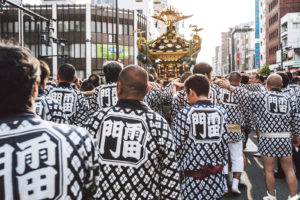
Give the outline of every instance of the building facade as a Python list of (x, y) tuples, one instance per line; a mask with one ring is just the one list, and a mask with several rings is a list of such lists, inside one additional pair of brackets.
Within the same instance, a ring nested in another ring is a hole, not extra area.
[(255, 68), (260, 68), (266, 65), (266, 1), (264, 0), (255, 0)]
[(280, 27), (280, 21), (281, 17), (282, 17), (288, 13), (296, 12), (300, 12), (300, 0), (267, 0), (266, 3), (266, 56), (267, 56), (266, 60), (266, 64), (271, 65), (281, 64), (276, 62), (276, 52), (281, 49), (280, 38), (281, 38)]
[(300, 12), (296, 13), (289, 13), (282, 17), (281, 20), (281, 41), (283, 53), (283, 59), (282, 63), (284, 69), (295, 70), (299, 70), (300, 68)]
[(230, 56), (229, 51), (229, 47), (230, 33), (228, 32), (222, 32), (221, 35), (221, 66), (221, 75), (230, 73), (229, 72), (229, 62)]
[[(61, 45), (55, 43), (51, 46), (46, 46), (44, 41), (41, 39), (46, 30), (46, 22), (24, 15), (23, 20), (23, 32), (19, 26), (19, 14), (17, 9), (7, 6), (3, 7), (3, 14), (0, 15), (0, 39), (11, 39), (17, 42), (24, 41), (24, 46), (28, 47), (37, 57), (46, 61), (51, 69), (51, 75), (56, 76), (58, 66), (65, 62), (73, 64), (76, 68), (77, 76), (81, 78), (87, 77), (92, 73), (103, 75), (102, 66), (105, 61), (110, 60), (118, 60), (125, 65), (137, 63), (136, 58), (137, 53), (136, 44), (136, 34), (131, 33), (138, 28), (145, 31), (144, 36), (146, 38), (147, 26), (147, 20), (145, 16), (135, 11), (126, 9), (119, 9), (119, 36), (116, 35), (116, 14), (114, 8), (88, 4), (83, 5), (73, 4), (51, 4), (53, 5), (26, 6), (31, 10), (49, 19), (57, 19), (52, 24), (55, 38), (61, 38), (68, 41)], [(116, 42), (118, 37), (119, 55), (119, 59), (117, 59)], [(20, 36), (21, 32), (25, 33)]]

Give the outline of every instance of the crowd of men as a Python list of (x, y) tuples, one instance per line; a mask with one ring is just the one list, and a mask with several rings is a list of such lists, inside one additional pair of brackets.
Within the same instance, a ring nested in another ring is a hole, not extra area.
[[(28, 49), (6, 43), (0, 43), (0, 91), (2, 95), (0, 99), (0, 199), (143, 199), (147, 200), (184, 199), (220, 199), (230, 191), (237, 196), (241, 194), (239, 186), (245, 184), (246, 161), (243, 152), (250, 131), (256, 131), (259, 142), (258, 149), (263, 162), (267, 192), (263, 200), (276, 200), (274, 169), (276, 158), (278, 158), (278, 171), (275, 177), (285, 177), (290, 193), (288, 200), (298, 200), (297, 190), (298, 186), (297, 179), (300, 175), (300, 165), (297, 147), (300, 143), (300, 88), (297, 74), (283, 73), (275, 73), (264, 78), (255, 73), (250, 76), (235, 71), (226, 77), (212, 77), (212, 67), (206, 63), (197, 63), (190, 72), (186, 72), (178, 79), (172, 81), (165, 86), (158, 84), (144, 68), (137, 65), (123, 66), (120, 62), (112, 61), (103, 64), (105, 80), (103, 84), (98, 75), (92, 75), (81, 83), (75, 76), (75, 67), (70, 64), (63, 64), (59, 67), (57, 77), (49, 79), (50, 71), (46, 63), (35, 58)], [(296, 167), (296, 174), (293, 167), (293, 160)]]

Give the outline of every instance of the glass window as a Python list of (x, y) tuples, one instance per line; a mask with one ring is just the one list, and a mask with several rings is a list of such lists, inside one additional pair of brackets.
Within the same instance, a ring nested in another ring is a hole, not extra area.
[(46, 28), (46, 24), (47, 25), (45, 21), (43, 21), (42, 24), (42, 32), (45, 32)]
[(8, 31), (9, 33), (13, 33), (13, 22), (8, 22)]
[[(24, 24), (24, 30), (25, 32), (29, 32), (29, 23), (27, 20)], [(4, 23), (4, 27), (5, 29), (5, 24)], [(5, 30), (3, 31), (6, 32)]]
[(75, 58), (80, 58), (80, 44), (75, 44)]
[(49, 46), (47, 48), (47, 54), (48, 56), (52, 56), (52, 48), (53, 47)]
[(80, 30), (80, 21), (75, 21), (75, 31), (79, 32)]
[(91, 23), (91, 32), (96, 32), (96, 23), (97, 22), (93, 21)]
[(58, 21), (58, 32), (63, 32), (63, 21)]
[(97, 49), (96, 46), (97, 48), (96, 44), (92, 44), (92, 58), (96, 58), (97, 53)]
[(105, 22), (102, 23), (103, 33), (107, 33), (107, 23)]
[(111, 34), (112, 32), (112, 23), (108, 23), (108, 33)]
[(31, 23), (31, 32), (35, 32), (35, 22), (33, 20)]
[(36, 54), (36, 50), (35, 45), (31, 45), (30, 48), (30, 49), (35, 56), (38, 56)]
[(133, 25), (129, 25), (129, 35), (132, 35), (133, 27)]
[(130, 56), (134, 56), (134, 47), (132, 46), (130, 46)]
[(85, 44), (81, 44), (81, 56), (79, 57), (84, 58), (86, 57), (85, 49), (86, 50)]
[(64, 21), (64, 32), (69, 32), (69, 21)]
[(73, 58), (75, 57), (75, 47), (74, 49), (75, 45), (74, 44), (70, 44), (70, 57)]
[(81, 31), (84, 32), (85, 32), (86, 28), (85, 23), (85, 21), (81, 21)]
[(74, 31), (75, 30), (74, 25), (74, 21), (70, 21), (70, 25), (69, 29), (70, 31)]
[(128, 24), (124, 24), (124, 34), (127, 35), (128, 35)]
[(58, 55), (63, 55), (63, 48), (65, 48), (60, 45), (59, 44), (57, 48), (58, 50)]
[(123, 24), (119, 24), (119, 34), (123, 34)]
[(47, 49), (46, 51), (47, 48), (45, 44), (42, 44), (41, 47), (41, 56), (46, 56), (47, 54)]
[(100, 33), (101, 31), (101, 22), (97, 22), (97, 32)]

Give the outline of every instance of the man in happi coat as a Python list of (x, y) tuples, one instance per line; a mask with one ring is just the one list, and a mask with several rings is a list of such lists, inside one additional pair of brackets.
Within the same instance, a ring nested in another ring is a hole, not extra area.
[(267, 80), (267, 87), (268, 91), (264, 92), (252, 93), (250, 95), (252, 111), (256, 111), (255, 120), (253, 120), (257, 123), (256, 127), (259, 129), (260, 137), (258, 146), (258, 150), (261, 155), (264, 166), (265, 176), (265, 180), (267, 188), (267, 195), (264, 200), (276, 200), (275, 181), (273, 171), (276, 158), (280, 158), (281, 165), (285, 174), (287, 183), (289, 188), (290, 195), (287, 199), (298, 199), (297, 192), (298, 185), (292, 162), (292, 141), (295, 145), (299, 145), (299, 139), (298, 135), (300, 132), (300, 120), (295, 97), (288, 95), (281, 90), (282, 84), (282, 78), (277, 74), (271, 74)]
[(143, 101), (147, 92), (148, 80), (147, 72), (141, 67), (136, 65), (129, 65), (121, 71), (117, 85), (118, 102), (112, 107), (101, 109), (87, 122), (87, 129), (92, 133), (98, 144), (100, 151), (100, 181), (101, 199), (133, 199), (146, 199), (160, 200), (169, 199), (179, 199), (180, 190), (179, 175), (175, 158), (175, 152), (173, 138), (168, 124), (166, 120), (149, 108)]
[(226, 186), (226, 181), (225, 176), (222, 172), (224, 167), (227, 163), (228, 157), (228, 133), (225, 115), (225, 110), (221, 107), (214, 105), (211, 100), (208, 99), (209, 87), (210, 87), (208, 79), (202, 75), (193, 75), (186, 80), (185, 84), (185, 88), (187, 92), (187, 99), (191, 106), (182, 109), (176, 116), (173, 123), (173, 133), (175, 140), (176, 151), (178, 163), (178, 168), (183, 177), (181, 188), (181, 198), (187, 200), (219, 199), (223, 196)]
[(58, 85), (50, 90), (47, 96), (48, 96), (58, 102), (62, 106), (64, 111), (68, 118), (69, 124), (78, 126), (83, 127), (86, 121), (87, 117), (87, 111), (89, 110), (89, 106), (81, 91), (72, 88), (71, 84), (76, 79), (75, 74), (75, 68), (73, 65), (65, 63), (59, 67), (57, 77), (58, 81)]
[(34, 103), (38, 93), (38, 87), (40, 79), (39, 62), (29, 51), (21, 47), (11, 46), (0, 43), (0, 92), (5, 94), (5, 98), (0, 98), (0, 198), (5, 200), (12, 199), (94, 199), (98, 199), (100, 194), (99, 185), (99, 153), (90, 134), (83, 129), (73, 126), (44, 121), (35, 114)]

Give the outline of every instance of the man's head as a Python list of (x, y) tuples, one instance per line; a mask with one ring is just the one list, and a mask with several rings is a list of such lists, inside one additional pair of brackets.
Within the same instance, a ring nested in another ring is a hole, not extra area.
[(190, 72), (185, 72), (181, 75), (180, 80), (181, 81), (179, 82), (184, 83), (186, 79), (192, 75), (192, 73)]
[(129, 65), (122, 70), (119, 75), (117, 88), (118, 98), (119, 99), (131, 99), (138, 100), (142, 101), (144, 98), (147, 92), (148, 84), (148, 74), (146, 70), (141, 67), (137, 65)]
[(281, 76), (282, 80), (282, 88), (286, 88), (288, 86), (289, 82), (289, 78), (287, 74), (283, 72), (278, 72), (280, 73), (276, 73), (280, 76)]
[(209, 82), (206, 76), (198, 74), (194, 74), (187, 79), (184, 84), (187, 92), (187, 98), (190, 104), (192, 105), (201, 99), (207, 99), (209, 91)]
[(119, 81), (118, 80), (118, 77), (123, 67), (123, 64), (116, 61), (108, 61), (104, 63), (103, 68), (104, 76), (105, 74), (106, 83), (115, 82)]
[(40, 78), (40, 89), (44, 90), (47, 83), (48, 79), (50, 75), (50, 70), (46, 62), (42, 61), (41, 59), (40, 62), (40, 69), (41, 73)]
[(230, 84), (237, 86), (239, 86), (241, 82), (242, 77), (240, 73), (238, 72), (231, 72), (229, 76), (229, 80)]
[(280, 75), (276, 74), (272, 74), (268, 77), (267, 82), (267, 89), (270, 90), (274, 88), (281, 88), (282, 86), (282, 79)]
[(193, 74), (200, 74), (205, 75), (208, 79), (210, 81), (212, 77), (212, 70), (213, 70), (211, 66), (207, 63), (203, 62), (200, 63), (195, 65), (193, 69)]
[(265, 82), (265, 76), (264, 78), (261, 74), (259, 77), (259, 82), (262, 84), (266, 83)]
[(293, 78), (292, 76), (293, 76), (291, 72), (287, 71), (286, 73), (289, 79), (289, 82), (291, 82)]
[(93, 74), (89, 76), (88, 80), (96, 87), (98, 87), (100, 84), (100, 79), (98, 75), (94, 74)]
[(258, 73), (254, 73), (250, 76), (249, 81), (250, 84), (257, 83), (259, 82), (259, 74)]
[(64, 63), (66, 64), (62, 64), (59, 68), (58, 71), (57, 78), (59, 82), (65, 82), (72, 83), (74, 82), (76, 78), (75, 77), (75, 68), (72, 64)]
[(297, 72), (293, 72), (292, 75), (292, 80), (296, 78), (298, 74)]
[(246, 84), (250, 83), (249, 82), (249, 76), (245, 75), (242, 75), (241, 83)]
[(9, 114), (13, 114), (23, 112), (28, 109), (33, 110), (33, 105), (38, 93), (38, 87), (40, 80), (40, 72), (39, 61), (31, 54), (29, 50), (16, 46), (0, 43), (0, 92), (2, 96), (0, 99), (0, 116), (4, 116)]

